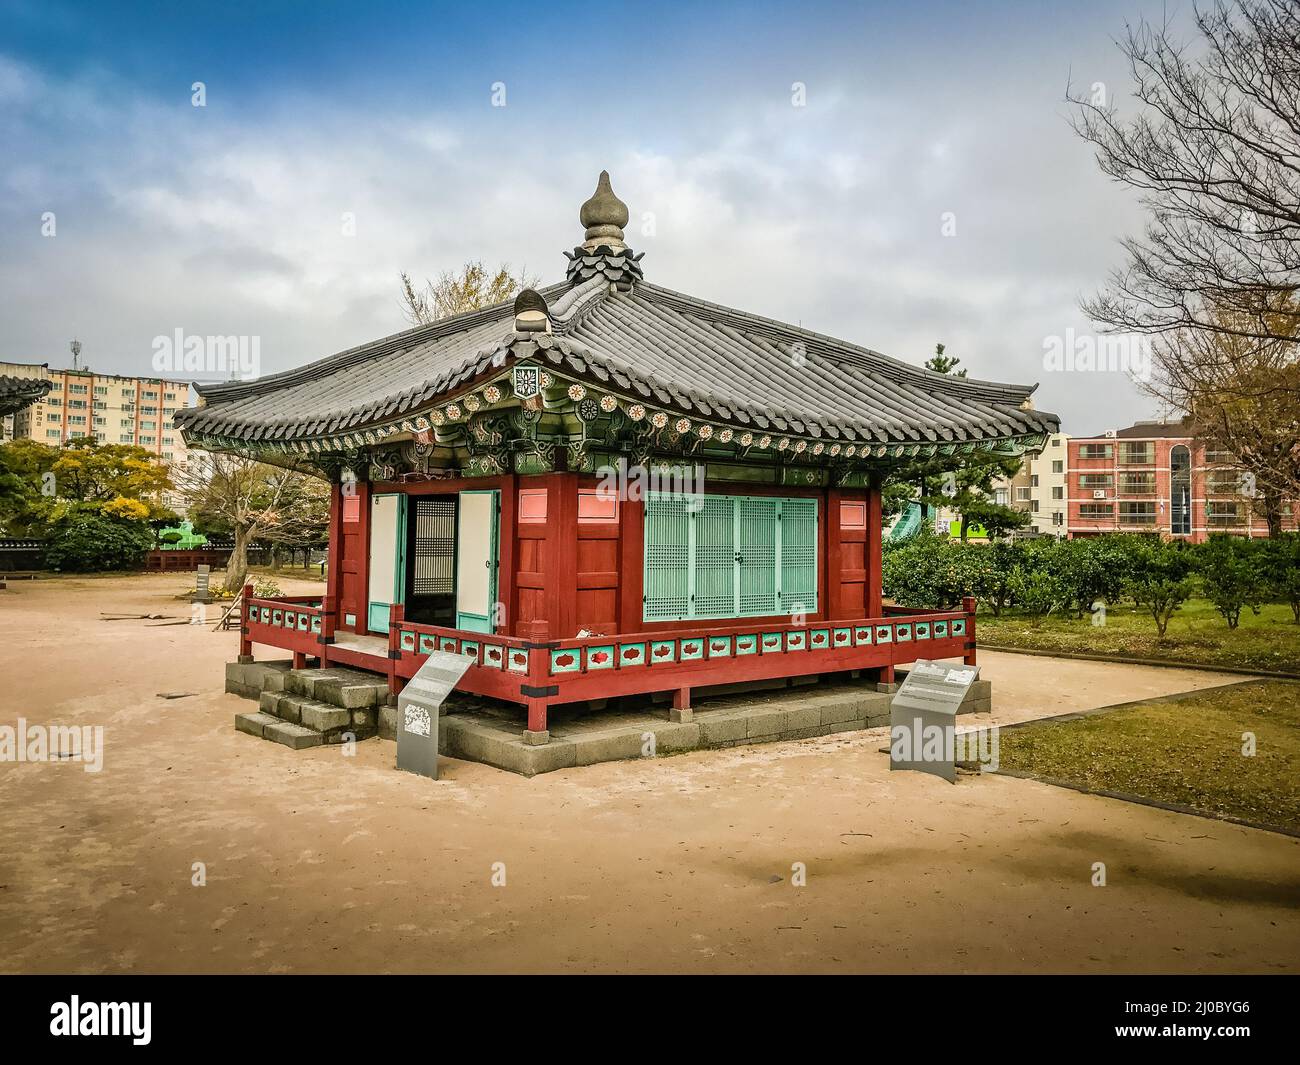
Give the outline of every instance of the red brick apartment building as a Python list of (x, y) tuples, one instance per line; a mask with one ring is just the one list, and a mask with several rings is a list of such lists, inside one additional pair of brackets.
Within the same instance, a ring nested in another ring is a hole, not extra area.
[[(1069, 440), (1067, 488), (1068, 534), (1071, 538), (1109, 532), (1155, 532), (1200, 543), (1215, 531), (1254, 537), (1268, 536), (1267, 525), (1230, 454), (1209, 448), (1191, 437), (1181, 422), (1139, 422), (1130, 427), (1093, 437), (1074, 437)], [(1289, 532), (1297, 528), (1296, 503), (1287, 502), (1282, 527)]]

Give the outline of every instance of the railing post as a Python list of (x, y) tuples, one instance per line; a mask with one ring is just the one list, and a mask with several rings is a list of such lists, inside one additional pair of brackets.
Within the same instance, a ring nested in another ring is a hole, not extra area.
[(400, 604), (390, 604), (389, 638), (387, 672), (390, 705), (395, 704), (399, 691), (400, 682), (397, 672), (397, 666), (401, 656), (400, 643), (400, 626), (404, 618), (404, 607)]
[(972, 666), (977, 665), (976, 646), (976, 599), (972, 596), (965, 596), (963, 600), (963, 610), (967, 616), (966, 653), (963, 660), (965, 665)]
[(523, 688), (527, 713), (527, 727), (523, 736), (524, 742), (531, 745), (543, 745), (549, 742), (549, 734), (547, 722), (547, 682), (549, 674), (549, 649), (530, 646), (527, 651), (529, 658), (527, 681)]
[(318, 638), (319, 650), (318, 657), (322, 668), (327, 667), (329, 646), (334, 642), (337, 604), (335, 596), (327, 595), (322, 598), (321, 609), (321, 631)]
[(251, 582), (244, 585), (241, 593), (242, 599), (240, 611), (240, 646), (238, 660), (242, 664), (253, 663), (252, 644), (249, 634), (249, 620), (254, 587)]

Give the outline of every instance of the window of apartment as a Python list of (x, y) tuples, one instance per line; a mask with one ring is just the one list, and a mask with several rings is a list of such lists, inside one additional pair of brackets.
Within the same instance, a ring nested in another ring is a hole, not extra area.
[(48, 398), (46, 401), (47, 404), (52, 407), (62, 407), (62, 400), (58, 398)]
[(1187, 535), (1191, 533), (1191, 462), (1190, 449), (1184, 445), (1175, 445), (1170, 452), (1170, 532), (1176, 535)]
[(99, 396), (106, 396), (108, 393), (108, 386), (94, 386), (94, 395)]
[(164, 435), (163, 440), (165, 445), (170, 445), (174, 444), (175, 440), (174, 436), (169, 433)]
[(1006, 488), (997, 488), (994, 492), (994, 502), (998, 505), (1005, 506), (1008, 502), (1008, 494)]
[(76, 430), (70, 430), (68, 434), (69, 438), (83, 438), (85, 435), (85, 431), (78, 429)]
[(62, 382), (56, 381), (52, 385), (51, 391), (62, 391), (63, 387)]
[(120, 428), (133, 428), (134, 424), (133, 419), (126, 418), (122, 418), (120, 421)]
[(1052, 516), (1054, 526), (1062, 526), (1064, 523), (1064, 514), (1060, 511), (1055, 511)]
[(157, 391), (145, 391), (143, 394), (143, 398), (148, 399), (155, 400), (159, 397)]
[(1155, 462), (1155, 445), (1153, 441), (1143, 441), (1137, 442), (1127, 441), (1121, 443), (1119, 461), (1123, 464), (1150, 464)]
[(1029, 487), (1016, 487), (1016, 501), (1021, 502), (1026, 501), (1030, 499), (1031, 491)]
[(1206, 516), (1207, 524), (1212, 526), (1235, 525), (1242, 523), (1245, 518), (1236, 502), (1206, 502)]
[(69, 392), (76, 394), (88, 394), (88, 387), (83, 384), (71, 384), (69, 387)]
[(153, 421), (141, 421), (141, 429), (152, 430), (156, 429), (156, 423)]
[(1156, 481), (1154, 472), (1144, 472), (1140, 473), (1121, 473), (1120, 478), (1120, 491), (1125, 494), (1140, 495), (1154, 495), (1156, 491)]
[(1119, 513), (1121, 524), (1154, 524), (1156, 519), (1156, 505), (1154, 501), (1121, 501)]
[(1095, 518), (1110, 517), (1113, 513), (1113, 504), (1107, 503), (1085, 503), (1080, 505), (1080, 509), (1079, 513), (1081, 518)]
[(67, 406), (74, 409), (87, 409), (87, 401), (83, 400), (69, 400)]
[(1113, 445), (1109, 444), (1085, 444), (1081, 445), (1080, 452), (1082, 458), (1087, 459), (1107, 459), (1112, 457), (1113, 453)]
[(790, 614), (797, 610), (816, 611), (817, 594), (817, 500), (801, 498), (707, 496), (696, 497), (651, 492), (646, 499), (644, 593), (644, 620), (654, 621)]
[(164, 395), (164, 401), (170, 403), (174, 403), (177, 397), (175, 392), (165, 392)]
[(97, 416), (93, 418), (93, 423), (97, 426), (101, 426), (106, 425), (106, 418)]
[(1039, 487), (1039, 476), (1036, 474), (1031, 474), (1031, 487)]
[(154, 436), (142, 435), (139, 442), (143, 445), (150, 445), (156, 442)]
[(1061, 446), (1061, 437), (1051, 437), (1051, 446), (1056, 447)]
[(1206, 491), (1213, 494), (1235, 494), (1239, 492), (1241, 485), (1240, 475), (1234, 471), (1215, 471), (1206, 476)]
[(1079, 477), (1079, 486), (1084, 489), (1108, 488), (1113, 485), (1113, 475), (1106, 473), (1097, 473), (1095, 474), (1081, 474)]
[(123, 398), (133, 398), (135, 394), (134, 388), (122, 387), (121, 392)]
[(100, 442), (106, 442), (106, 433), (96, 431), (94, 434), (95, 439)]
[(57, 423), (62, 421), (62, 415), (57, 413), (50, 413), (48, 416), (48, 421), (52, 423)]
[(1205, 462), (1208, 464), (1229, 464), (1234, 463), (1235, 459), (1231, 452), (1226, 449), (1206, 446), (1205, 455)]
[(1053, 460), (1051, 466), (1052, 474), (1060, 474), (1064, 472), (1064, 465), (1063, 460)]
[(157, 407), (155, 406), (145, 405), (140, 408), (142, 414), (149, 415), (157, 415)]
[(107, 404), (105, 401), (95, 400), (93, 403), (93, 408), (97, 410), (103, 410), (107, 408)]
[(69, 415), (68, 420), (69, 424), (75, 424), (82, 425), (86, 424), (86, 416), (82, 415)]
[(1030, 504), (1030, 509), (1032, 513), (1037, 513), (1039, 510), (1039, 500), (1032, 500)]
[(122, 433), (119, 438), (119, 443), (128, 444), (134, 443), (135, 439), (134, 433)]
[(61, 430), (56, 428), (54, 429), (47, 429), (46, 436), (47, 434), (47, 438), (57, 438), (61, 437)]
[(1052, 486), (1052, 499), (1056, 500), (1060, 500), (1064, 498), (1064, 488), (1061, 486)]
[(162, 457), (164, 461), (171, 461), (174, 457), (172, 452), (163, 452)]

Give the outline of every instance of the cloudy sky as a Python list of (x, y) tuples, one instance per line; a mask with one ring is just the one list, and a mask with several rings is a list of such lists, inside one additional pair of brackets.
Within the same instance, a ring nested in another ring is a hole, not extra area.
[[(1114, 43), (1129, 18), (1159, 16), (1164, 5), (1128, 2), (702, 3), (242, 3), (69, 3), (64, 0), (0, 0), (0, 360), (67, 364), (69, 339), (82, 339), (84, 361), (102, 372), (149, 373), (153, 337), (170, 334), (259, 336), (263, 373), (291, 367), (402, 328), (397, 272), (428, 276), (477, 258), (561, 280), (565, 250), (583, 238), (576, 213), (604, 167), (633, 214), (628, 233), (651, 280), (675, 289), (833, 334), (919, 364), (941, 340), (975, 377), (1041, 382), (1036, 405), (1061, 414), (1068, 432), (1090, 434), (1159, 413), (1122, 374), (1049, 372), (1043, 365), (1048, 339), (1092, 331), (1078, 304), (1121, 259), (1117, 239), (1142, 226), (1135, 198), (1100, 176), (1090, 151), (1069, 129), (1065, 91), (1103, 83), (1122, 109), (1129, 104), (1127, 71)], [(203, 82), (206, 106), (193, 106), (193, 83)]]

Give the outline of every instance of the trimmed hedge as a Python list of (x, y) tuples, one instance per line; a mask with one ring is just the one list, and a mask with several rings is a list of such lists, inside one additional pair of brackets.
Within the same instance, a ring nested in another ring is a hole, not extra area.
[(899, 543), (886, 543), (883, 556), (883, 593), (904, 606), (938, 609), (956, 607), (965, 595), (972, 595), (996, 615), (1010, 606), (1034, 615), (1071, 612), (1077, 616), (1127, 598), (1151, 614), (1161, 635), (1182, 603), (1199, 592), (1211, 601), (1231, 628), (1236, 626), (1243, 608), (1257, 609), (1262, 602), (1286, 602), (1300, 625), (1300, 534), (1289, 534), (1277, 539), (1247, 539), (1220, 534), (1197, 546), (1144, 534), (1111, 534), (1071, 540), (1039, 538), (981, 544), (963, 544), (928, 532)]

